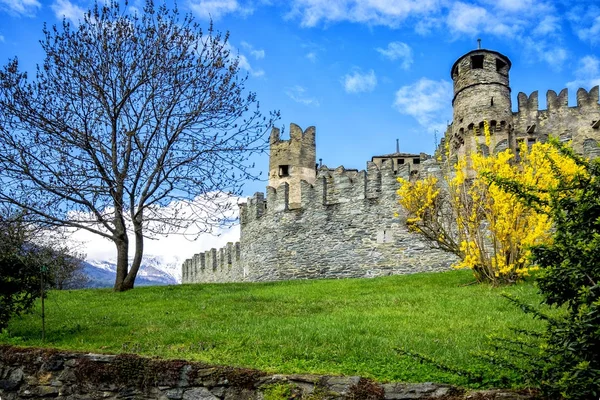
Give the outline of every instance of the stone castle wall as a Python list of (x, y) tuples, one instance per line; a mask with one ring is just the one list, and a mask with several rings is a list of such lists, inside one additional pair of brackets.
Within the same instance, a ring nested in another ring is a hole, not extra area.
[(518, 93), (518, 112), (513, 115), (515, 137), (518, 141), (521, 138), (532, 138), (544, 141), (549, 135), (557, 136), (564, 140), (572, 140), (572, 147), (581, 154), (595, 157), (599, 155), (598, 142), (600, 138), (600, 122), (599, 86), (595, 86), (589, 92), (581, 88), (576, 93), (577, 104), (571, 107), (568, 103), (568, 89), (563, 89), (558, 95), (552, 90), (548, 91), (546, 96), (547, 102), (547, 109), (539, 111), (538, 98), (538, 91), (534, 92), (529, 96), (523, 93)]
[[(324, 166), (318, 171), (315, 185), (301, 181), (301, 207), (290, 208), (289, 184), (283, 183), (277, 188), (267, 187), (267, 197), (259, 192), (240, 208), (241, 239), (239, 244), (230, 244), (224, 249), (198, 254), (183, 264), (183, 283), (247, 281), (267, 281), (292, 279), (369, 277), (448, 269), (454, 258), (446, 253), (433, 248), (405, 228), (405, 215), (394, 217), (395, 213), (401, 211), (397, 202), (398, 176), (408, 178), (410, 174), (409, 166), (405, 165), (395, 174), (388, 160), (379, 168), (371, 161), (365, 171), (347, 170), (341, 167), (333, 171)], [(424, 168), (436, 169), (434, 161), (428, 161)]]
[[(270, 139), (271, 150), (267, 194), (257, 193), (240, 209), (241, 243), (230, 243), (223, 249), (198, 254), (183, 264), (183, 283), (282, 280), (289, 279), (363, 277), (447, 269), (455, 257), (431, 247), (406, 229), (404, 214), (394, 218), (394, 213), (401, 212), (396, 195), (398, 175), (409, 179), (411, 172), (409, 163), (394, 171), (393, 158), (378, 165), (368, 162), (366, 171), (320, 168), (315, 174), (315, 127), (310, 127), (304, 131), (298, 125), (290, 124), (290, 140), (281, 140), (279, 129), (273, 129)], [(529, 145), (553, 135), (572, 142), (575, 151), (589, 157), (600, 157), (600, 110), (598, 85), (589, 91), (578, 89), (576, 106), (569, 107), (567, 88), (559, 93), (547, 91), (547, 110), (539, 110), (537, 92), (527, 95), (518, 93), (518, 112), (512, 112), (509, 77), (511, 62), (506, 56), (492, 50), (476, 49), (460, 57), (452, 67), (451, 74), (454, 84), (453, 121), (448, 128), (436, 153), (446, 155), (444, 143), (449, 145), (451, 161), (472, 151), (488, 154), (510, 148), (517, 151), (521, 140)], [(421, 156), (419, 167), (421, 176), (436, 172), (436, 165), (434, 160), (423, 161)], [(491, 136), (489, 149), (484, 143), (484, 120), (489, 124)]]

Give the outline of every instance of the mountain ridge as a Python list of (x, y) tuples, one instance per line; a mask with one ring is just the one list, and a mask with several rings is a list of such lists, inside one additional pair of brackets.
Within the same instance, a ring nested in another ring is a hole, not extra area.
[[(179, 284), (181, 281), (180, 261), (176, 256), (168, 259), (162, 256), (148, 255), (143, 257), (141, 265), (135, 281), (135, 286), (172, 285)], [(116, 276), (116, 259), (112, 258), (107, 259), (92, 259), (83, 261), (83, 273), (88, 276), (89, 280), (85, 287), (92, 288), (113, 287)], [(132, 259), (128, 260), (131, 264)]]

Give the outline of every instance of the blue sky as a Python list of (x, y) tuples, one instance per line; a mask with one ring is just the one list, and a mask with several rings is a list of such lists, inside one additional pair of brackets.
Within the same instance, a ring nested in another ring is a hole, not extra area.
[[(231, 31), (230, 44), (239, 53), (243, 73), (250, 75), (246, 86), (257, 93), (263, 110), (281, 110), (280, 126), (294, 122), (305, 128), (313, 124), (317, 129), (317, 157), (330, 167), (363, 168), (371, 156), (395, 152), (395, 140), (399, 138), (401, 151), (432, 153), (437, 129), (438, 141), (452, 115), (450, 69), (456, 58), (477, 47), (477, 38), (481, 38), (483, 47), (501, 52), (513, 60), (510, 74), (514, 110), (518, 92), (540, 91), (540, 107), (545, 108), (545, 92), (570, 87), (571, 106), (577, 87), (589, 88), (600, 83), (600, 1), (490, 0), (462, 1), (427, 0), (181, 0), (177, 3), (182, 11), (191, 12), (205, 25), (211, 16), (217, 29)], [(17, 56), (24, 67), (31, 70), (43, 57), (38, 43), (44, 21), (51, 25), (59, 22), (63, 15), (74, 23), (92, 3), (87, 0), (0, 0), (0, 60), (4, 64), (11, 57)], [(264, 189), (265, 181), (247, 184), (245, 195)], [(266, 173), (267, 157), (257, 159), (257, 167)], [(130, 6), (141, 8), (139, 1), (131, 1)]]
[[(512, 60), (510, 75), (514, 111), (518, 92), (540, 91), (540, 107), (545, 108), (545, 91), (570, 88), (570, 105), (575, 105), (575, 92), (578, 87), (590, 88), (600, 83), (600, 2), (596, 0), (479, 0), (461, 1), (437, 0), (178, 0), (180, 10), (193, 13), (206, 27), (211, 16), (217, 29), (231, 32), (230, 44), (239, 54), (243, 73), (248, 74), (247, 88), (256, 92), (263, 110), (281, 110), (280, 126), (294, 122), (305, 128), (313, 124), (317, 130), (317, 155), (327, 166), (363, 169), (372, 156), (394, 152), (397, 138), (402, 152), (433, 152), (436, 133), (439, 140), (452, 116), (450, 68), (459, 56), (477, 47), (477, 38), (481, 38), (483, 47), (501, 52)], [(0, 0), (0, 63), (17, 55), (23, 67), (30, 71), (44, 59), (38, 42), (44, 23), (58, 24), (64, 16), (75, 24), (92, 2), (87, 0)], [(158, 252), (184, 258), (239, 237), (239, 229), (225, 231), (221, 238), (205, 237), (193, 245), (182, 239), (168, 238), (151, 245)], [(94, 258), (110, 257), (115, 251), (110, 243), (90, 237), (87, 252)], [(245, 196), (265, 189), (265, 181), (246, 184)], [(257, 168), (266, 175), (269, 160), (264, 156), (257, 159)], [(141, 8), (138, 0), (132, 0), (130, 6)]]

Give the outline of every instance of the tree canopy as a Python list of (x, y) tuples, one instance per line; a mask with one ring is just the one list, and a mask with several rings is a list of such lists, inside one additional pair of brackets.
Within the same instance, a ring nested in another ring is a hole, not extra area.
[[(132, 288), (142, 260), (145, 237), (182, 231), (194, 225), (197, 232), (206, 231), (217, 224), (231, 206), (224, 194), (240, 194), (243, 181), (254, 177), (249, 160), (250, 154), (265, 150), (265, 134), (279, 114), (273, 112), (267, 117), (260, 112), (256, 95), (244, 89), (247, 77), (240, 73), (238, 58), (233, 55), (226, 34), (217, 33), (210, 24), (204, 31), (190, 15), (181, 16), (178, 10), (148, 1), (139, 13), (111, 1), (95, 5), (75, 27), (64, 20), (61, 26), (44, 27), (41, 43), (46, 58), (31, 80), (20, 68), (16, 58), (0, 69), (0, 201), (23, 209), (33, 222), (47, 226), (67, 226), (90, 231), (115, 243), (117, 255), (117, 275), (114, 288), (119, 291)], [(134, 238), (135, 251), (131, 265), (128, 260), (130, 235)]]

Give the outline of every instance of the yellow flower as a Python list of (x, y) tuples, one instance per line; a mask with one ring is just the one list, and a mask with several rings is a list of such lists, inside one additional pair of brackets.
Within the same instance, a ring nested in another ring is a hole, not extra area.
[[(491, 180), (490, 175), (502, 180), (515, 182), (524, 190), (530, 190), (543, 201), (549, 199), (549, 192), (556, 189), (561, 182), (566, 183), (572, 182), (585, 171), (569, 158), (564, 156), (550, 144), (536, 143), (528, 149), (527, 143), (520, 143), (520, 163), (514, 163), (515, 155), (510, 149), (488, 156), (475, 152), (459, 157), (456, 164), (446, 170), (441, 181), (432, 176), (413, 182), (397, 179), (401, 185), (398, 190), (399, 202), (408, 214), (407, 224), (410, 231), (416, 232), (453, 250), (460, 258), (454, 268), (471, 268), (478, 280), (505, 281), (512, 282), (527, 275), (538, 267), (529, 264), (530, 246), (550, 242), (552, 222), (544, 207), (533, 209), (522, 203), (519, 198)], [(484, 135), (488, 148), (491, 143), (491, 134), (488, 122), (484, 121)]]

